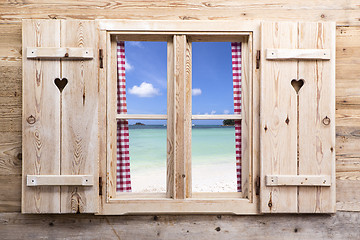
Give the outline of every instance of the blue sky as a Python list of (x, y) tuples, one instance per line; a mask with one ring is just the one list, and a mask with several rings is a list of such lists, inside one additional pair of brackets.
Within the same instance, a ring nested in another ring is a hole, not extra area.
[[(125, 42), (126, 69), (127, 92), (128, 114), (166, 114), (167, 102), (167, 42)], [(192, 60), (193, 110), (193, 114), (233, 114), (232, 78), (231, 53), (231, 47), (229, 42), (194, 42), (192, 45)], [(194, 124), (214, 124), (214, 121), (198, 120)], [(153, 124), (164, 124), (164, 121), (154, 121)], [(138, 121), (131, 120), (130, 124)], [(221, 124), (221, 120), (216, 122)]]

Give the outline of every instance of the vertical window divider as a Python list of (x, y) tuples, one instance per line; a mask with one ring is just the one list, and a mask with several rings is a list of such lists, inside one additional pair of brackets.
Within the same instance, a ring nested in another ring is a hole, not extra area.
[(174, 199), (185, 199), (186, 185), (186, 179), (185, 162), (186, 150), (191, 142), (189, 139), (186, 139), (186, 130), (189, 120), (186, 118), (189, 118), (189, 114), (186, 114), (186, 44), (186, 35), (174, 35), (174, 62), (175, 98), (175, 117), (174, 121), (175, 125), (175, 135), (174, 148), (175, 152), (174, 157), (174, 182), (175, 184)]
[(191, 142), (192, 138), (192, 51), (191, 38), (187, 37), (186, 41), (185, 60), (185, 123), (184, 121), (185, 127), (185, 137), (184, 141), (185, 151), (184, 162), (185, 160), (185, 192), (186, 198), (192, 198), (192, 167), (191, 169), (192, 163), (192, 146)]
[(166, 198), (174, 198), (175, 184), (174, 180), (175, 170), (174, 160), (175, 150), (175, 108), (174, 110), (175, 104), (175, 71), (174, 67), (175, 61), (175, 36), (170, 36), (167, 42), (167, 59), (168, 63), (167, 68), (167, 102), (168, 100), (167, 109), (167, 159), (166, 194)]

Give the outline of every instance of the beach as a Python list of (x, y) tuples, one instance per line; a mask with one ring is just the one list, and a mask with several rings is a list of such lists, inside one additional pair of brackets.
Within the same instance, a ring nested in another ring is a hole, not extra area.
[[(213, 126), (206, 125), (202, 126), (194, 126), (192, 132), (192, 192), (236, 192), (236, 183), (234, 131), (234, 127)], [(153, 192), (166, 192), (166, 126), (129, 126), (130, 146), (130, 162), (131, 170), (132, 192), (142, 192), (146, 193)]]

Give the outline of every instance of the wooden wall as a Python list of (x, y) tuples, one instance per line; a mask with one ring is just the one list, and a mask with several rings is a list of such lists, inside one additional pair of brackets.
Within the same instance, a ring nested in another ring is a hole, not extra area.
[[(256, 0), (252, 1), (220, 0), (209, 1), (191, 0), (175, 0), (171, 1), (155, 0), (88, 0), (84, 1), (68, 0), (59, 1), (47, 0), (0, 0), (0, 234), (1, 238), (49, 238), (53, 239), (65, 237), (77, 239), (86, 238), (101, 238), (136, 239), (129, 236), (137, 236), (137, 239), (198, 239), (204, 237), (211, 239), (244, 237), (244, 239), (271, 239), (276, 237), (282, 239), (298, 238), (306, 239), (312, 237), (323, 239), (354, 239), (359, 236), (360, 210), (360, 1), (356, 0), (303, 1), (297, 0), (280, 0), (274, 1)], [(337, 209), (341, 210), (334, 216), (299, 216), (293, 215), (244, 217), (238, 216), (157, 216), (98, 217), (90, 215), (80, 216), (73, 215), (59, 216), (26, 216), (19, 214), (21, 194), (21, 90), (21, 22), (23, 18), (91, 19), (100, 18), (116, 19), (201, 20), (250, 20), (254, 19), (271, 20), (299, 20), (314, 21), (329, 20), (337, 22), (336, 81), (336, 114), (337, 194)]]

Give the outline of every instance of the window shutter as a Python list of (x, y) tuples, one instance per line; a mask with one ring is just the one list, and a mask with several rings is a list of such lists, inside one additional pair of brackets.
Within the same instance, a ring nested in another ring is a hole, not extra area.
[(23, 46), (23, 164), (22, 213), (93, 213), (98, 211), (98, 158), (99, 154), (98, 133), (98, 59), (97, 55), (98, 37), (94, 21), (64, 20), (24, 20), (22, 40)]
[(335, 29), (335, 23), (302, 23), (266, 22), (261, 24), (261, 86), (260, 115), (261, 127), (260, 131), (261, 185), (261, 212), (266, 213), (330, 213), (335, 212)]

